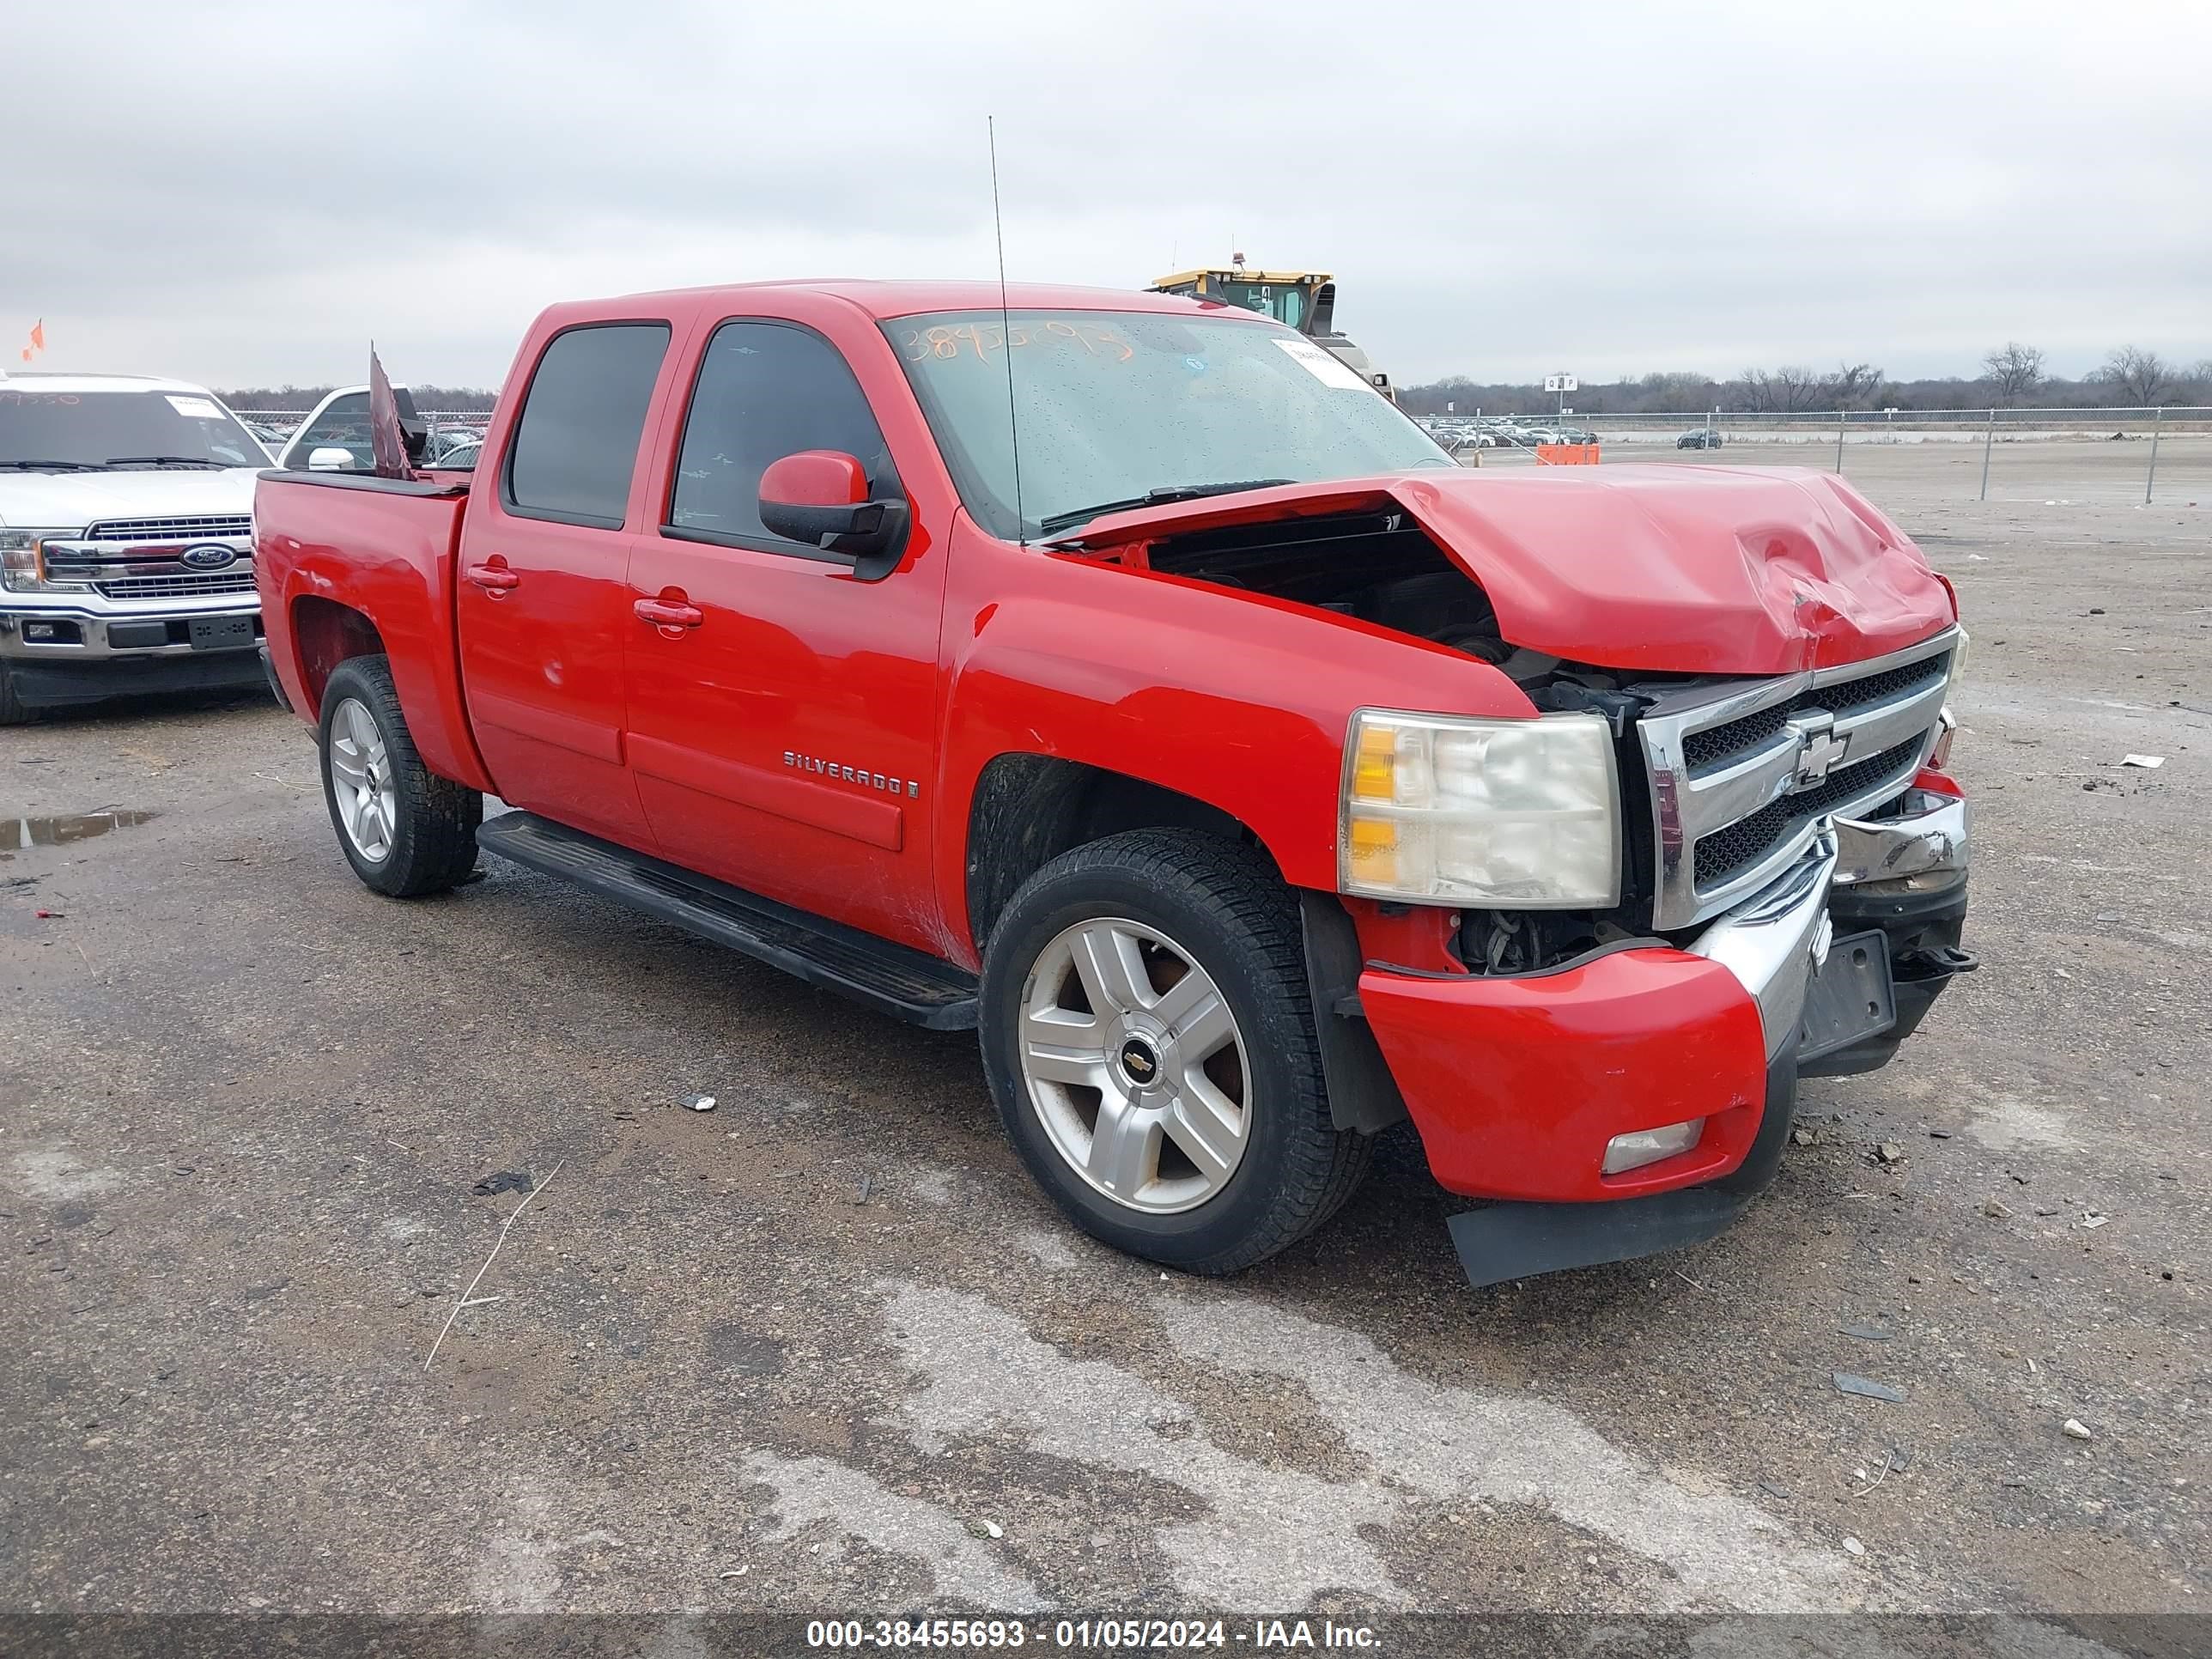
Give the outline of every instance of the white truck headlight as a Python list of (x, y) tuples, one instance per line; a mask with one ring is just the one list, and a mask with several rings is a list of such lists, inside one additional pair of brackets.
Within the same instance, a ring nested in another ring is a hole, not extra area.
[(75, 528), (0, 528), (0, 587), (10, 592), (86, 592), (90, 585), (81, 581), (55, 581), (47, 580), (40, 544), (46, 540), (69, 540), (82, 533), (81, 526)]
[(1363, 710), (1354, 714), (1347, 738), (1339, 833), (1340, 889), (1345, 893), (1405, 901), (1518, 909), (1605, 908), (1618, 903), (1621, 860), (1616, 758), (1608, 725), (1595, 714), (1560, 714), (1505, 720)]

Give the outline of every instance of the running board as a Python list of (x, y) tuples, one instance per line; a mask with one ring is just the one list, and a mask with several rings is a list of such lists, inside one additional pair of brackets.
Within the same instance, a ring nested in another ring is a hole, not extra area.
[(976, 979), (950, 963), (521, 811), (488, 819), (476, 832), (478, 847), (540, 872), (566, 879), (789, 972), (810, 983), (840, 994), (878, 1012), (933, 1030), (969, 1030), (977, 1025)]

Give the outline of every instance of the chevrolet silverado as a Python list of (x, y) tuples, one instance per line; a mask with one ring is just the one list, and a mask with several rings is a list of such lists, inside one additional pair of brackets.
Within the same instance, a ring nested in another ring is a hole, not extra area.
[(1196, 1273), (1243, 1268), (1320, 1227), (1354, 1190), (1376, 1134), (1408, 1116), (1440, 1183), (1478, 1200), (1449, 1225), (1477, 1282), (1638, 1255), (1717, 1232), (1774, 1173), (1802, 1079), (1881, 1065), (1963, 969), (1969, 809), (1948, 769), (1948, 697), (1966, 651), (1953, 594), (1896, 526), (1835, 477), (1683, 465), (1464, 471), (1387, 400), (1293, 331), (1236, 308), (1180, 298), (1057, 288), (834, 282), (708, 288), (552, 307), (525, 338), (474, 473), (268, 472), (258, 487), (256, 568), (280, 695), (315, 728), (336, 841), (361, 881), (398, 898), (454, 887), (485, 849), (695, 930), (899, 1019), (979, 1032), (983, 1073), (1018, 1157), (1073, 1224), (1128, 1252)]

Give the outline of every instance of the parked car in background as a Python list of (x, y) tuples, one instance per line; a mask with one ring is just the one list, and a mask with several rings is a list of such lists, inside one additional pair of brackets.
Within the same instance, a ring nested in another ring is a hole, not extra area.
[(1717, 428), (1700, 427), (1686, 430), (1678, 436), (1676, 443), (1677, 449), (1715, 449), (1723, 447), (1723, 438)]
[(40, 709), (130, 694), (259, 684), (259, 609), (252, 571), (252, 509), (255, 476), (271, 459), (256, 437), (204, 386), (148, 376), (19, 373), (0, 377), (0, 725), (21, 723)]
[[(366, 384), (334, 389), (322, 399), (295, 430), (278, 456), (277, 465), (285, 469), (371, 472), (375, 464), (369, 414), (369, 387)], [(398, 385), (392, 389), (404, 424), (420, 427), (421, 423), (410, 389)]]
[[(1449, 1224), (1479, 1282), (1643, 1255), (1717, 1231), (1777, 1171), (1800, 1079), (1879, 1066), (1960, 970), (1969, 825), (1944, 709), (1965, 650), (1954, 594), (1901, 531), (1839, 477), (1804, 469), (1462, 469), (1387, 401), (1291, 329), (1238, 308), (1099, 289), (845, 282), (709, 288), (555, 307), (532, 326), (489, 432), (486, 479), (266, 473), (256, 500), (270, 655), (283, 697), (315, 730), (337, 846), (362, 884), (401, 899), (459, 885), (484, 850), (570, 880), (926, 1028), (979, 1030), (984, 1073), (1019, 1157), (1072, 1221), (1115, 1246), (1194, 1273), (1247, 1267), (1325, 1224), (1353, 1190), (1376, 1133), (1408, 1115), (1443, 1186), (1496, 1202)], [(1008, 434), (1007, 363), (1019, 353), (1019, 488)], [(1751, 540), (1787, 544), (1788, 568), (1744, 556)], [(847, 1040), (896, 1048), (888, 1023)]]
[[(369, 417), (369, 387), (361, 385), (335, 389), (327, 394), (292, 434), (279, 453), (278, 465), (292, 470), (373, 472), (375, 465)], [(458, 471), (472, 469), (483, 441), (483, 427), (452, 423), (429, 431), (420, 465)], [(404, 425), (422, 425), (409, 387), (394, 386), (394, 398)]]
[(426, 467), (450, 471), (472, 471), (481, 453), (483, 441), (483, 430), (476, 428), (450, 427), (432, 432), (423, 464)]

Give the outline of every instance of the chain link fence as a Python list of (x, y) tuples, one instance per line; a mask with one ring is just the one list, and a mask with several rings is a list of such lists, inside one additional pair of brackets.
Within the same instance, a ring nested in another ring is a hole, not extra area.
[[(1713, 410), (1702, 414), (1570, 414), (1563, 417), (1450, 415), (1417, 417), (1421, 424), (1465, 462), (1485, 465), (1540, 465), (1535, 444), (1553, 441), (1599, 445), (1600, 463), (1666, 460), (1745, 465), (1815, 466), (1851, 476), (1873, 489), (1900, 483), (1948, 499), (2069, 504), (2084, 501), (2212, 505), (2212, 405), (2086, 408), (2006, 408), (1942, 410), (1753, 411)], [(486, 410), (422, 410), (435, 444), (486, 428), (492, 416)], [(287, 441), (307, 411), (240, 410), (240, 417)]]
[(1485, 465), (1542, 464), (1534, 447), (1542, 442), (1597, 443), (1601, 462), (1676, 460), (1741, 465), (1814, 465), (1870, 483), (1909, 483), (1943, 497), (1968, 500), (2212, 504), (2212, 405), (2088, 408), (2006, 408), (1944, 410), (1710, 411), (1701, 414), (1571, 414), (1506, 417), (1456, 415), (1420, 417), (1420, 422), (1465, 462)]
[[(276, 410), (237, 408), (233, 412), (252, 426), (265, 429), (288, 441), (312, 410)], [(491, 420), (490, 410), (417, 410), (419, 416), (433, 431), (464, 429), (482, 433)]]

